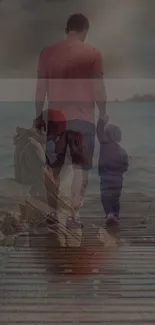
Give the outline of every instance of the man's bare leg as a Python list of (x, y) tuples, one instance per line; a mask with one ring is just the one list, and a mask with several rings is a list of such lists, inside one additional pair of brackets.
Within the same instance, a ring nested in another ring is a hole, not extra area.
[(73, 167), (73, 178), (71, 187), (72, 199), (72, 209), (71, 214), (72, 216), (76, 216), (78, 213), (83, 203), (83, 199), (88, 182), (88, 172), (89, 171), (78, 168), (78, 169)]
[(65, 157), (66, 145), (66, 135), (64, 132), (59, 138), (58, 136), (57, 142), (55, 139), (56, 148), (56, 152), (57, 158), (52, 167), (48, 166), (47, 168), (45, 180), (45, 183), (47, 191), (47, 200), (49, 205), (54, 212), (56, 212), (57, 208), (57, 203), (59, 194), (60, 180), (60, 173), (64, 162), (61, 162), (62, 156), (63, 158), (63, 152)]
[(60, 181), (60, 168), (53, 168), (47, 167), (45, 173), (45, 183), (47, 196), (47, 200), (48, 204), (51, 209), (52, 212), (56, 212), (57, 208), (57, 202), (59, 193)]

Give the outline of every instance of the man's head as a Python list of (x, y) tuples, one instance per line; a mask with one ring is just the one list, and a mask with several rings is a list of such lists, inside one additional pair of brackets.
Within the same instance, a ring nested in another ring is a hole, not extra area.
[(70, 16), (68, 20), (66, 25), (66, 29), (65, 30), (68, 37), (69, 38), (78, 39), (76, 40), (84, 41), (88, 32), (89, 28), (89, 20), (83, 14), (79, 13), (80, 14), (74, 14)]

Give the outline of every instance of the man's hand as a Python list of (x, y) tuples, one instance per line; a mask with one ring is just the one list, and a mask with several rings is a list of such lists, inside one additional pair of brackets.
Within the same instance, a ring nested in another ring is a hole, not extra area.
[(43, 119), (42, 114), (34, 120), (34, 128), (39, 132), (43, 131), (42, 130), (42, 128), (45, 132), (46, 130), (46, 125), (44, 120)]
[(108, 123), (109, 121), (109, 116), (106, 114), (105, 113), (103, 117), (101, 116), (99, 116), (99, 122), (100, 120), (103, 121), (105, 127)]
[(104, 138), (104, 129), (107, 124), (108, 124), (109, 120), (109, 117), (106, 113), (102, 118), (100, 117), (98, 121), (96, 131), (99, 142), (102, 142)]
[(45, 131), (45, 124), (42, 117), (42, 113), (46, 97), (47, 93), (47, 87), (46, 62), (47, 62), (46, 55), (46, 51), (43, 49), (40, 54), (37, 71), (37, 80), (36, 84), (35, 101), (36, 117), (35, 124), (35, 128), (39, 131), (41, 131), (42, 127)]

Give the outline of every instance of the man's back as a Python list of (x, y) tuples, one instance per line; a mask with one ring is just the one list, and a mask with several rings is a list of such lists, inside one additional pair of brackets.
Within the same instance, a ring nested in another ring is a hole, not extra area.
[(65, 40), (43, 50), (40, 57), (39, 72), (43, 78), (47, 79), (47, 95), (49, 106), (62, 111), (67, 120), (78, 119), (88, 121), (94, 123), (94, 102), (93, 80), (96, 74), (103, 72), (102, 61), (100, 53), (92, 47), (80, 41), (71, 41)]

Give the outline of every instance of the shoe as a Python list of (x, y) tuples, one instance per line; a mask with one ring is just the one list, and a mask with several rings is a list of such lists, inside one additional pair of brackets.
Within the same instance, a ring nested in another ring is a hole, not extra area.
[(79, 217), (78, 216), (76, 217), (70, 217), (72, 216), (68, 217), (68, 218), (66, 222), (66, 228), (69, 229), (77, 229), (81, 228), (79, 229), (83, 228), (83, 226), (81, 222)]
[(52, 232), (57, 228), (58, 224), (58, 220), (56, 212), (51, 212), (51, 213), (47, 215), (46, 223), (49, 231)]
[(99, 232), (97, 236), (98, 240), (103, 244), (104, 244), (105, 247), (115, 247), (117, 246), (116, 239), (115, 237), (110, 234), (110, 232), (109, 232), (105, 229), (102, 227), (100, 229), (99, 227)]
[(71, 217), (73, 216), (69, 217), (68, 218), (66, 222), (66, 246), (69, 247), (79, 247), (81, 246), (82, 236), (82, 229), (83, 225), (82, 225), (79, 217)]
[(109, 228), (107, 229), (111, 228), (115, 228), (119, 229), (119, 222), (118, 218), (117, 218), (111, 213), (107, 215), (106, 222), (106, 228)]

